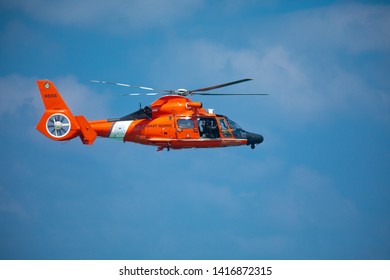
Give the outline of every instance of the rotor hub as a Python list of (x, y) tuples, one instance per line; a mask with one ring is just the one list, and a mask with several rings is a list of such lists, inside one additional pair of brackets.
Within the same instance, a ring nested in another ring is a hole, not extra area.
[(179, 89), (178, 89), (175, 91), (174, 92), (179, 95), (183, 96), (187, 96), (189, 93), (190, 92), (186, 89), (181, 88)]
[(62, 122), (58, 121), (56, 121), (55, 120), (54, 125), (55, 130), (59, 130), (62, 129), (63, 125)]

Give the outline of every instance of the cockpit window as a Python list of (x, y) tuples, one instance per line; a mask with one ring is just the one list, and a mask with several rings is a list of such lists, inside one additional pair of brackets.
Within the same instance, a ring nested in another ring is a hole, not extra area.
[(218, 119), (219, 121), (221, 130), (223, 137), (227, 138), (231, 138), (232, 136), (230, 132), (227, 124), (224, 118), (223, 117), (219, 117)]
[(192, 119), (178, 119), (177, 122), (178, 127), (181, 128), (193, 128), (195, 127), (194, 122)]
[(229, 125), (232, 130), (237, 129), (241, 129), (241, 127), (236, 123), (227, 117), (226, 116), (226, 120), (227, 120)]
[(230, 119), (226, 117), (226, 119), (230, 127), (235, 138), (240, 139), (245, 139), (246, 137), (246, 131), (242, 129), (239, 125)]
[(227, 124), (226, 123), (224, 119), (223, 118), (219, 118), (220, 125), (222, 130), (228, 130)]

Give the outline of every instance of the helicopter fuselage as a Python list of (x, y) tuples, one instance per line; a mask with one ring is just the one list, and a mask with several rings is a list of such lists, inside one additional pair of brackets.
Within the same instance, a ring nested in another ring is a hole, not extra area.
[(235, 123), (225, 116), (211, 113), (205, 110), (200, 102), (193, 102), (188, 98), (181, 96), (168, 95), (160, 98), (147, 107), (124, 117), (117, 119), (111, 119), (100, 121), (90, 121), (91, 127), (96, 131), (98, 136), (121, 140), (125, 142), (133, 142), (141, 144), (157, 146), (159, 149), (206, 148), (250, 145), (253, 147), (263, 141), (263, 136), (256, 134), (247, 132), (242, 129)]
[(201, 102), (194, 102), (186, 97), (178, 95), (171, 95), (163, 96), (144, 108), (120, 118), (87, 121), (84, 116), (74, 116), (64, 101), (52, 82), (44, 80), (37, 81), (46, 110), (37, 126), (38, 130), (49, 138), (59, 141), (69, 140), (79, 136), (84, 144), (92, 145), (97, 137), (111, 138), (125, 142), (132, 142), (147, 145), (157, 146), (158, 150), (167, 149), (202, 148), (209, 148), (248, 145), (252, 148), (263, 142), (263, 137), (258, 134), (247, 132), (227, 117), (205, 110)]

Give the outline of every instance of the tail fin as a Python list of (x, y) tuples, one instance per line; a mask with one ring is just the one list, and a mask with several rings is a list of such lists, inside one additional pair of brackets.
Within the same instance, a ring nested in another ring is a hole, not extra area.
[(47, 80), (38, 80), (37, 82), (40, 93), (46, 110), (40, 120), (36, 127), (38, 131), (39, 131), (47, 137), (54, 140), (60, 141), (69, 140), (78, 136), (80, 137), (84, 144), (92, 145), (96, 138), (97, 134), (90, 126), (87, 120), (82, 116), (73, 116), (70, 110), (52, 82)]

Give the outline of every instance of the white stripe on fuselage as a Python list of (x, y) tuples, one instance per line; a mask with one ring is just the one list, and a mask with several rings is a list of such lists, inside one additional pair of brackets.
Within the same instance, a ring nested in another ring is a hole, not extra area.
[(111, 130), (109, 137), (110, 138), (121, 140), (124, 138), (128, 128), (131, 124), (134, 121), (119, 121), (115, 122)]

